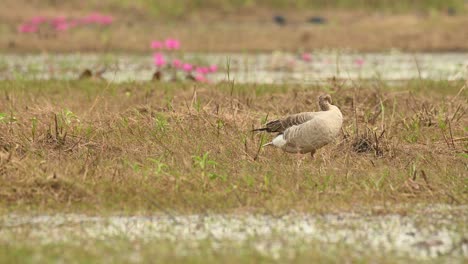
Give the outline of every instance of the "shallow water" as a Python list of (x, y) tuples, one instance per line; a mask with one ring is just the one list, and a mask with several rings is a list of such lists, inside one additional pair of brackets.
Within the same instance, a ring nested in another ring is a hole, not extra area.
[[(414, 54), (394, 52), (384, 53), (370, 53), (364, 54), (352, 53), (322, 52), (312, 53), (312, 60), (308, 62), (304, 61), (296, 54), (278, 52), (269, 54), (166, 54), (168, 62), (173, 58), (179, 58), (185, 61), (196, 62), (197, 66), (215, 64), (221, 68), (217, 73), (209, 74), (208, 79), (212, 82), (234, 80), (239, 83), (313, 83), (322, 82), (333, 77), (352, 80), (363, 79), (378, 79), (384, 81), (398, 81), (419, 78), (438, 80), (455, 80), (468, 78), (468, 53), (424, 53)], [(156, 68), (152, 63), (152, 55), (96, 54), (80, 54), (51, 54), (29, 55), (0, 54), (0, 79), (77, 79), (81, 72), (88, 68), (94, 71), (105, 69), (103, 77), (111, 82), (144, 81), (150, 80)], [(162, 79), (171, 80), (173, 76), (172, 71), (166, 71)], [(183, 80), (186, 74), (179, 71), (178, 78)]]
[[(131, 216), (119, 215), (102, 217), (71, 214), (41, 215), (31, 215), (9, 214), (0, 217), (0, 243), (36, 243), (43, 244), (60, 242), (67, 243), (79, 243), (79, 241), (108, 241), (115, 238), (143, 241), (165, 240), (174, 242), (180, 247), (179, 254), (185, 255), (196, 254), (195, 249), (199, 244), (210, 241), (213, 248), (237, 248), (247, 243), (259, 253), (270, 257), (279, 258), (299, 249), (307, 250), (307, 246), (317, 242), (332, 247), (338, 244), (345, 244), (357, 251), (388, 253), (418, 259), (436, 259), (441, 256), (450, 257), (454, 260), (461, 260), (468, 257), (468, 232), (465, 224), (468, 220), (468, 206), (453, 207), (440, 205), (429, 208), (422, 208), (405, 216), (396, 214), (384, 215), (360, 214), (351, 213), (318, 215), (314, 214), (292, 213), (280, 216), (247, 214), (171, 215)], [(27, 233), (27, 241), (18, 240), (18, 234)]]

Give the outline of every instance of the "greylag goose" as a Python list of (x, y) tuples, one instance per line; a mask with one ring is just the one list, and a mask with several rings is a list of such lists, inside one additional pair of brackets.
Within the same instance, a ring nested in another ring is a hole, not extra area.
[(300, 154), (311, 153), (312, 158), (317, 149), (318, 149), (332, 142), (339, 133), (341, 129), (343, 117), (341, 112), (337, 106), (333, 105), (330, 95), (320, 95), (319, 100), (320, 112), (305, 112), (292, 115), (267, 123), (265, 127), (253, 130), (257, 131), (275, 132), (280, 133), (271, 141), (263, 146), (272, 145), (281, 149), (286, 152), (293, 153), (302, 153)]

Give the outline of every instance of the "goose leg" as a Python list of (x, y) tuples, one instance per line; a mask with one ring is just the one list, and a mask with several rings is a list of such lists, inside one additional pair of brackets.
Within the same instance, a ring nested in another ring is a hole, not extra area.
[(303, 157), (300, 149), (298, 148), (297, 147), (296, 155), (297, 159), (296, 157), (297, 163), (297, 167), (298, 169), (301, 165), (303, 160)]
[(295, 187), (296, 191), (299, 191), (300, 189), (300, 177), (301, 179), (300, 169), (302, 165), (302, 163), (304, 159), (304, 157), (300, 151), (297, 151), (296, 154), (296, 164), (294, 182), (295, 180)]
[(297, 167), (298, 169), (301, 165), (302, 161), (301, 153), (298, 151), (296, 154), (297, 163)]

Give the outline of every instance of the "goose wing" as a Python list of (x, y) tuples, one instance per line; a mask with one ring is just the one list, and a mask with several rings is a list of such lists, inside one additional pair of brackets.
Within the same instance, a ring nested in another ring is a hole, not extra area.
[(283, 138), (287, 147), (290, 147), (302, 151), (306, 151), (319, 148), (333, 141), (333, 140), (340, 132), (342, 125), (342, 117), (341, 113), (337, 107), (333, 106), (331, 110), (329, 111), (318, 112), (313, 118), (301, 124), (290, 127), (283, 132)]
[(300, 113), (288, 116), (284, 118), (271, 121), (266, 124), (265, 127), (256, 129), (252, 130), (254, 131), (262, 131), (283, 133), (286, 129), (290, 128), (290, 127), (299, 125), (311, 120), (319, 114), (319, 112), (302, 112), (304, 113)]

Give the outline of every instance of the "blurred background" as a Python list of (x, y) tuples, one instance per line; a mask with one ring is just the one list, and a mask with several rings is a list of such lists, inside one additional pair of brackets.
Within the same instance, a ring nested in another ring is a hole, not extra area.
[(203, 0), (183, 1), (161, 0), (157, 1), (143, 0), (100, 0), (86, 1), (70, 0), (66, 1), (50, 0), (3, 0), (0, 14), (0, 52), (65, 52), (88, 51), (145, 52), (150, 50), (149, 41), (172, 36), (184, 43), (184, 51), (224, 52), (289, 51), (320, 49), (348, 49), (365, 52), (396, 49), (406, 51), (462, 51), (468, 48), (468, 31), (467, 0), (403, 0), (399, 1), (385, 0), (303, 0), (296, 1), (276, 0)]

